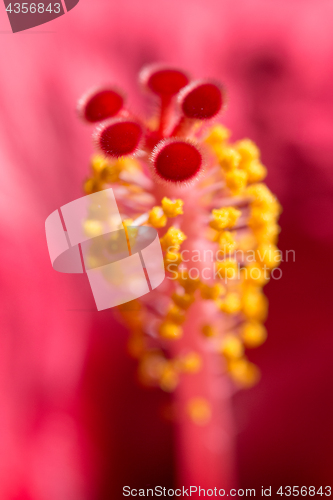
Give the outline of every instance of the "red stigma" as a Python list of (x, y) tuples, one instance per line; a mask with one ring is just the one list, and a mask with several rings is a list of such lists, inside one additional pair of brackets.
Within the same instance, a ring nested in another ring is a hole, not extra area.
[(78, 108), (82, 118), (89, 122), (94, 123), (115, 116), (123, 108), (124, 102), (123, 96), (118, 92), (112, 89), (99, 89), (91, 92), (82, 98), (79, 104)]
[(216, 84), (208, 82), (194, 82), (186, 87), (181, 95), (180, 102), (183, 113), (186, 117), (195, 119), (204, 120), (212, 118), (219, 113), (223, 104), (223, 98), (221, 88)]
[(203, 158), (198, 148), (191, 143), (186, 141), (174, 140), (163, 141), (154, 149), (152, 157), (155, 173), (160, 180), (169, 182), (180, 183), (185, 183), (195, 179), (202, 169), (203, 167)]
[(184, 87), (189, 83), (189, 78), (184, 72), (177, 69), (155, 65), (144, 68), (140, 78), (143, 84), (153, 92), (161, 97), (170, 97), (174, 96)]
[(138, 149), (143, 133), (141, 125), (134, 121), (122, 119), (114, 119), (103, 124), (95, 131), (95, 141), (99, 149), (109, 156), (118, 157), (132, 154)]

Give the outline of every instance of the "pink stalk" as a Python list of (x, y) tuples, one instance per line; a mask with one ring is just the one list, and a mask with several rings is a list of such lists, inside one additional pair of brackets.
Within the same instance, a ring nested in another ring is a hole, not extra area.
[[(221, 375), (218, 355), (212, 349), (202, 335), (201, 330), (203, 323), (209, 319), (212, 309), (207, 302), (200, 299), (191, 306), (188, 312), (183, 335), (173, 346), (172, 353), (175, 358), (185, 352), (191, 351), (198, 352), (202, 358), (202, 369), (197, 373), (183, 375), (175, 393), (175, 402), (177, 419), (176, 424), (177, 481), (179, 485), (184, 487), (197, 486), (207, 489), (222, 488), (227, 491), (235, 485), (234, 432), (231, 411), (230, 382), (225, 375)], [(188, 238), (184, 243), (183, 249), (188, 251), (190, 256), (193, 250), (201, 250), (208, 246), (199, 233), (204, 229), (200, 223), (200, 216), (201, 208), (190, 189), (183, 198), (188, 210), (184, 216), (181, 227), (185, 231)], [(199, 425), (189, 418), (188, 409), (189, 402), (196, 398), (202, 398), (208, 402), (211, 410), (211, 416), (206, 424)], [(191, 265), (201, 273), (204, 267), (209, 267), (210, 262), (196, 262)]]

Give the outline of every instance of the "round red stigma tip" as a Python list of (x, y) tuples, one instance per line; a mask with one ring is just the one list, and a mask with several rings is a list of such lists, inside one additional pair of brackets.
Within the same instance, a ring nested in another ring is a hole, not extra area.
[(203, 120), (212, 118), (219, 113), (223, 104), (223, 98), (221, 88), (216, 84), (208, 82), (195, 82), (187, 87), (181, 97), (181, 107), (185, 117)]
[(154, 93), (162, 97), (171, 97), (175, 95), (184, 87), (189, 83), (189, 79), (187, 75), (183, 72), (177, 69), (172, 68), (158, 67), (154, 66), (154, 67), (145, 69), (143, 72), (143, 79), (146, 86)]
[(89, 93), (88, 95), (84, 96), (79, 104), (79, 111), (84, 119), (89, 122), (93, 123), (104, 120), (108, 118), (113, 117), (123, 108), (124, 102), (123, 96), (118, 92), (112, 89), (99, 89)]
[(132, 154), (137, 150), (143, 134), (142, 128), (140, 124), (134, 121), (119, 119), (115, 119), (104, 124), (99, 128), (98, 128), (95, 134), (95, 140), (99, 149), (109, 156), (118, 157)]
[(177, 183), (185, 183), (194, 179), (202, 169), (203, 165), (203, 157), (199, 150), (191, 143), (184, 141), (172, 140), (172, 142), (163, 141), (160, 145), (157, 145), (153, 154), (153, 161), (155, 173), (160, 180)]

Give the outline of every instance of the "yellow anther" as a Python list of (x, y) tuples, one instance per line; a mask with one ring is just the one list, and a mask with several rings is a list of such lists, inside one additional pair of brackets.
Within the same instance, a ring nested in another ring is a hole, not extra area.
[(124, 219), (122, 222), (124, 226), (125, 225), (127, 227), (132, 225), (133, 221), (134, 220), (130, 218), (126, 218), (128, 219)]
[(242, 162), (246, 162), (259, 159), (260, 153), (260, 152), (258, 148), (254, 142), (249, 139), (244, 139), (235, 143), (235, 146), (237, 150), (240, 154), (242, 159)]
[(210, 421), (212, 412), (210, 403), (206, 399), (198, 397), (191, 399), (188, 403), (188, 413), (191, 419), (195, 424), (200, 425), (206, 425)]
[(129, 172), (135, 172), (139, 170), (141, 170), (141, 166), (139, 162), (139, 161), (134, 158), (126, 157), (121, 157), (116, 160), (115, 165), (119, 170), (120, 171), (125, 170)]
[(183, 214), (183, 207), (182, 209), (184, 202), (180, 199), (172, 200), (166, 197), (164, 197), (161, 202), (162, 208), (164, 213), (168, 218), (172, 218)]
[(278, 267), (281, 261), (281, 253), (279, 249), (275, 245), (269, 244), (260, 244), (256, 251), (256, 258), (259, 263), (263, 266), (265, 266), (270, 269), (274, 269), (274, 268)]
[(282, 209), (279, 203), (276, 198), (269, 189), (264, 183), (257, 183), (247, 187), (246, 194), (252, 198), (251, 207), (255, 207), (265, 211), (269, 211), (277, 217), (281, 213)]
[(183, 287), (186, 293), (192, 293), (196, 291), (200, 286), (200, 279), (198, 278), (191, 278), (188, 270), (183, 269), (179, 274), (178, 279), (179, 284)]
[(173, 322), (171, 323), (181, 324), (185, 321), (186, 317), (184, 311), (174, 304), (172, 304), (169, 309), (166, 316), (166, 320)]
[(106, 183), (115, 183), (119, 181), (120, 170), (119, 169), (116, 165), (109, 165), (102, 170), (99, 175), (101, 182)]
[(214, 125), (210, 130), (208, 135), (205, 140), (206, 143), (213, 146), (215, 145), (219, 145), (230, 137), (231, 134), (229, 130), (225, 127), (221, 125)]
[(230, 228), (234, 227), (238, 220), (241, 214), (241, 211), (236, 209), (233, 207), (224, 207), (220, 209), (213, 209), (212, 212), (213, 219), (210, 223), (210, 227), (218, 231), (222, 230), (226, 228)]
[(241, 158), (241, 156), (234, 148), (228, 147), (221, 147), (218, 149), (216, 149), (216, 151), (218, 158), (220, 166), (222, 167), (225, 172), (233, 171), (239, 166)]
[(216, 329), (211, 325), (207, 324), (202, 326), (202, 332), (205, 337), (216, 337), (218, 333)]
[(252, 252), (257, 245), (258, 240), (252, 232), (248, 232), (242, 236), (238, 239), (237, 244), (238, 249), (244, 252), (245, 253), (249, 251), (250, 249)]
[(262, 321), (262, 322), (266, 320), (268, 309), (268, 303), (267, 299), (260, 289), (256, 287), (247, 287), (244, 292), (242, 299), (242, 305), (243, 303), (242, 311), (246, 318), (253, 320)]
[(223, 254), (229, 254), (233, 253), (236, 249), (237, 248), (237, 244), (232, 233), (228, 231), (223, 231), (218, 234), (217, 240), (218, 238), (219, 247)]
[(251, 321), (243, 324), (241, 328), (241, 337), (243, 341), (245, 346), (249, 348), (254, 348), (259, 346), (263, 344), (267, 337), (267, 333), (266, 329), (263, 324), (255, 321)]
[(226, 259), (220, 262), (215, 262), (215, 267), (218, 274), (220, 278), (234, 279), (234, 278), (238, 277), (238, 264), (236, 260), (230, 259)]
[(235, 170), (228, 172), (225, 174), (225, 178), (226, 184), (229, 189), (233, 195), (237, 195), (241, 194), (244, 190), (246, 186), (247, 182), (247, 173), (243, 170), (239, 169), (235, 169)]
[(258, 160), (253, 160), (248, 162), (242, 163), (241, 168), (247, 173), (248, 179), (247, 177), (248, 183), (256, 183), (261, 181), (265, 178), (267, 174), (267, 170), (265, 166)]
[(162, 238), (160, 239), (163, 250), (167, 251), (169, 249), (174, 246), (173, 250), (179, 250), (181, 244), (186, 238), (185, 234), (179, 229), (176, 228), (172, 226), (168, 230)]
[(91, 178), (93, 179), (87, 179), (84, 183), (83, 189), (86, 194), (92, 194), (92, 193), (100, 191), (102, 188), (100, 182), (95, 179)]
[(160, 388), (166, 392), (173, 392), (176, 388), (178, 384), (179, 380), (179, 375), (172, 362), (166, 362), (163, 368), (159, 382)]
[(242, 303), (239, 294), (235, 293), (228, 293), (224, 299), (223, 299), (221, 304), (220, 307), (221, 311), (226, 313), (229, 314), (234, 314), (240, 311), (242, 307)]
[(166, 267), (171, 264), (173, 265), (173, 267), (170, 269), (174, 270), (174, 266), (174, 265), (178, 266), (182, 261), (181, 254), (178, 252), (174, 252), (170, 251), (168, 252), (167, 252), (164, 258), (164, 262)]
[(251, 208), (251, 212), (248, 224), (254, 230), (260, 229), (266, 226), (269, 226), (276, 223), (276, 216), (273, 212), (261, 209), (262, 208), (255, 207)]
[(176, 293), (172, 294), (172, 299), (177, 306), (181, 309), (187, 310), (192, 304), (195, 300), (194, 296), (186, 293), (181, 295)]
[[(122, 227), (124, 228), (126, 237), (127, 245), (128, 250), (134, 242), (138, 234), (138, 232), (139, 228), (135, 226), (132, 226), (133, 222), (133, 219), (127, 218), (129, 219), (124, 219), (122, 222)], [(112, 233), (111, 231), (111, 235), (110, 237), (112, 242), (112, 238), (114, 238), (114, 243), (110, 249), (113, 247), (113, 251), (115, 252), (119, 250), (120, 246), (122, 243), (119, 239), (119, 233), (116, 232)], [(111, 228), (112, 227), (112, 223), (110, 220), (111, 224)]]
[(208, 285), (204, 283), (202, 283), (200, 288), (201, 296), (203, 299), (208, 300), (215, 300), (219, 298), (224, 292), (225, 294), (225, 289), (222, 284), (217, 283), (213, 285)]
[(109, 162), (108, 161), (104, 156), (100, 155), (94, 155), (91, 159), (91, 167), (93, 172), (95, 176), (99, 176), (104, 169), (109, 166)]
[(234, 335), (227, 335), (221, 342), (220, 346), (219, 347), (219, 352), (225, 356), (227, 358), (239, 358), (243, 356), (244, 350), (243, 345), (240, 339)]
[(103, 227), (103, 223), (100, 220), (86, 219), (83, 224), (84, 234), (89, 237), (92, 238), (102, 235), (104, 231)]
[(237, 385), (244, 388), (248, 388), (253, 386), (259, 381), (260, 377), (260, 372), (257, 366), (247, 360), (248, 359), (235, 359), (231, 360), (228, 364), (228, 371), (231, 377)]
[(278, 236), (280, 232), (280, 227), (275, 223), (271, 223), (269, 224), (264, 226), (256, 227), (252, 228), (258, 243), (267, 243), (276, 244), (278, 239)]
[(167, 218), (165, 214), (163, 212), (162, 208), (158, 206), (154, 206), (149, 213), (148, 223), (154, 227), (156, 228), (160, 228), (165, 226), (167, 222)]
[(170, 340), (174, 340), (179, 339), (182, 335), (182, 328), (177, 324), (171, 321), (167, 320), (166, 320), (161, 323), (161, 324), (159, 328), (159, 333), (162, 338)]
[(202, 361), (201, 357), (198, 353), (193, 351), (188, 353), (182, 357), (180, 358), (179, 363), (180, 368), (183, 372), (188, 373), (196, 373), (201, 370), (202, 365)]
[(259, 264), (255, 262), (251, 263), (247, 265), (245, 269), (242, 270), (242, 276), (243, 276), (245, 280), (250, 282), (254, 285), (261, 287), (267, 284), (269, 280), (269, 274), (268, 270), (263, 268), (262, 265), (257, 265)]

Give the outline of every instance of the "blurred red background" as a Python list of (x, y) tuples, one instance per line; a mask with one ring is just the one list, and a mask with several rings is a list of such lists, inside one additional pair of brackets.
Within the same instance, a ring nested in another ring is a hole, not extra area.
[(137, 72), (144, 64), (161, 60), (187, 69), (196, 77), (214, 77), (226, 83), (230, 100), (223, 122), (233, 130), (233, 138), (250, 137), (258, 144), (269, 171), (267, 183), (283, 204), (279, 248), (295, 250), (295, 261), (281, 263), (283, 277), (267, 286), (269, 300), (268, 341), (250, 356), (262, 369), (262, 380), (255, 388), (234, 394), (233, 409), (236, 427), (236, 462), (239, 487), (328, 486), (333, 477), (332, 386), (333, 381), (330, 258), (333, 247), (333, 93), (333, 4), (328, 0), (232, 0), (148, 0), (119, 2), (82, 0), (74, 10), (51, 23), (26, 32), (11, 34), (5, 10), (1, 8), (0, 41), (1, 66), (0, 83), (1, 198), (2, 218), (0, 373), (0, 496), (2, 500), (98, 499), (122, 498), (122, 486), (175, 485), (173, 425), (160, 418), (161, 408), (171, 397), (161, 392), (141, 389), (135, 382), (135, 364), (126, 353), (126, 332), (112, 319), (112, 311), (95, 312), (90, 290), (82, 277), (56, 274), (50, 265), (44, 233), (44, 220), (56, 208), (82, 195), (82, 185), (92, 148), (89, 130), (76, 119), (75, 106), (78, 97), (89, 87), (104, 82), (116, 82), (128, 92), (131, 106), (142, 111), (146, 105), (137, 86)]

